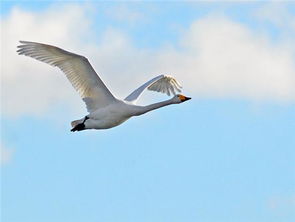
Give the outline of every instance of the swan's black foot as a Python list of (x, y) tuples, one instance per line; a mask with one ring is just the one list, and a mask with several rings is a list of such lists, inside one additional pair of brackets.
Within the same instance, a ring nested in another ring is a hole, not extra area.
[(89, 117), (85, 116), (85, 117), (82, 123), (78, 124), (73, 128), (71, 130), (72, 132), (85, 130), (85, 124), (84, 124), (87, 119), (89, 119)]
[(75, 126), (75, 127), (71, 129), (72, 132), (85, 130), (85, 124), (83, 123), (81, 123)]

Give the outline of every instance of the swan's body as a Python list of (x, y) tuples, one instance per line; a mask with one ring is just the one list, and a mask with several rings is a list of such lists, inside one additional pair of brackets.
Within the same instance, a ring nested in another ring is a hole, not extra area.
[[(21, 41), (22, 45), (18, 46), (19, 50), (18, 51), (19, 54), (29, 56), (38, 60), (60, 68), (64, 73), (73, 86), (79, 93), (86, 105), (89, 114), (83, 118), (72, 122), (73, 127), (72, 131), (78, 131), (88, 129), (108, 129), (119, 125), (133, 116), (137, 116), (158, 108), (172, 104), (180, 103), (190, 99), (189, 98), (179, 94), (175, 95), (176, 91), (180, 92), (181, 85), (173, 78), (174, 77), (162, 75), (156, 77), (147, 82), (133, 92), (123, 100), (117, 99), (109, 90), (93, 69), (88, 60), (84, 57), (53, 46), (33, 42)], [(140, 106), (136, 105), (136, 101), (145, 89), (161, 92), (170, 95), (170, 92), (176, 96), (168, 100), (146, 106)]]

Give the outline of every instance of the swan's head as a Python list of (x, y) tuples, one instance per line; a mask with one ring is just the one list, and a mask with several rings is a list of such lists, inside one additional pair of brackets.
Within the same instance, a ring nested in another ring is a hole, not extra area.
[(187, 97), (183, 95), (179, 94), (177, 94), (177, 96), (176, 94), (174, 98), (173, 98), (176, 103), (181, 103), (191, 99), (190, 97)]

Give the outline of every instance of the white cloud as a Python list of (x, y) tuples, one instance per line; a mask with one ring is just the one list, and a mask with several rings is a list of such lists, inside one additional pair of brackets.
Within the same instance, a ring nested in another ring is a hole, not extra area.
[(5, 165), (9, 163), (11, 160), (14, 150), (10, 148), (5, 147), (2, 143), (0, 146), (0, 152), (1, 156), (0, 161), (1, 165)]
[(269, 36), (262, 33), (257, 33), (242, 24), (233, 21), (225, 17), (210, 16), (194, 21), (188, 30), (182, 33), (179, 42), (156, 49), (137, 48), (133, 45), (129, 34), (110, 27), (98, 37), (91, 30), (91, 17), (86, 7), (74, 5), (69, 5), (65, 8), (50, 8), (41, 13), (29, 12), (16, 8), (1, 22), (2, 32), (2, 57), (6, 59), (1, 68), (2, 78), (2, 100), (3, 110), (6, 115), (42, 114), (58, 104), (62, 104), (66, 107), (73, 107), (83, 114), (84, 110), (81, 101), (59, 70), (26, 57), (18, 56), (15, 51), (19, 39), (48, 43), (59, 46), (71, 51), (87, 56), (104, 81), (115, 95), (126, 95), (133, 89), (155, 75), (162, 73), (168, 73), (178, 78), (186, 90), (198, 97), (239, 98), (253, 100), (288, 101), (295, 102), (295, 81), (294, 50), (283, 42), (272, 43)]
[(2, 60), (1, 67), (1, 71), (2, 75), (1, 80), (2, 96), (1, 100), (4, 113), (9, 115), (30, 114), (39, 114), (50, 109), (50, 107), (62, 102), (67, 101), (71, 102), (76, 100), (70, 99), (75, 96), (69, 84), (65, 80), (64, 76), (57, 72), (58, 70), (28, 58), (17, 55), (16, 50), (20, 40), (28, 40), (64, 46), (79, 51), (81, 44), (85, 39), (83, 32), (89, 33), (89, 20), (87, 17), (85, 9), (75, 5), (59, 8), (50, 8), (44, 12), (36, 13), (28, 12), (15, 7), (10, 14), (1, 21), (1, 38), (2, 36), (1, 53)]
[(295, 72), (293, 52), (280, 45), (272, 45), (267, 37), (255, 33), (240, 24), (221, 17), (210, 17), (199, 20), (193, 23), (185, 35), (182, 41), (182, 48), (184, 52), (180, 53), (175, 50), (174, 57), (162, 55), (164, 62), (174, 61), (171, 71), (176, 70), (180, 73), (183, 73), (187, 84), (194, 92), (201, 96), (239, 98), (277, 100), (295, 100)]

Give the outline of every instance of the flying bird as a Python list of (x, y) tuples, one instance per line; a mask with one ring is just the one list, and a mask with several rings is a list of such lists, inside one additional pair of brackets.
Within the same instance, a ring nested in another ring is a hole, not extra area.
[[(173, 77), (166, 75), (160, 75), (150, 80), (135, 90), (123, 100), (116, 98), (106, 86), (97, 74), (89, 62), (88, 59), (83, 56), (69, 52), (54, 46), (34, 42), (24, 41), (20, 41), (21, 45), (18, 46), (17, 54), (28, 56), (56, 67), (62, 70), (72, 85), (78, 92), (86, 104), (87, 110), (89, 114), (82, 118), (71, 122), (72, 127), (71, 132), (89, 129), (108, 129), (119, 125), (134, 116), (138, 116), (159, 108), (172, 104), (179, 104), (192, 98), (190, 98), (180, 94), (176, 94), (176, 92), (181, 92), (181, 85)], [(170, 99), (164, 101), (144, 106), (137, 105), (136, 102), (145, 89), (165, 93), (169, 96), (172, 94), (175, 96)]]

